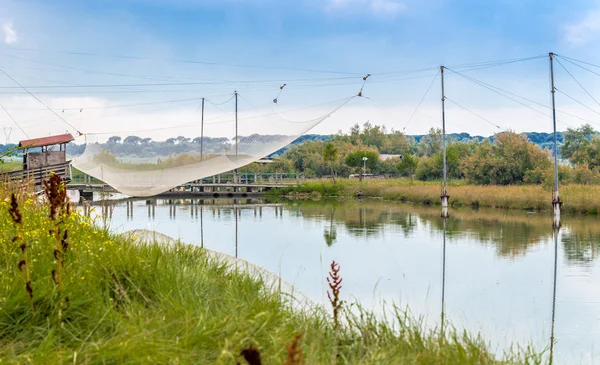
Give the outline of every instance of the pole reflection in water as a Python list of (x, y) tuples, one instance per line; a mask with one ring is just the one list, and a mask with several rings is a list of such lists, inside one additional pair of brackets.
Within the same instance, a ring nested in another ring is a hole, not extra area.
[(554, 264), (553, 287), (552, 303), (551, 326), (550, 349), (549, 360), (549, 364), (552, 365), (553, 363), (554, 348), (555, 338), (555, 322), (556, 300), (557, 283), (558, 243), (558, 238), (560, 227), (555, 225), (553, 230), (554, 246)]
[(443, 225), (443, 239), (442, 262), (442, 278), (441, 309), (441, 333), (444, 334), (445, 316), (445, 285), (446, 263), (446, 243), (447, 221), (447, 217), (442, 217)]
[(238, 217), (237, 208), (235, 207), (234, 206), (235, 225), (235, 257), (238, 258)]
[(204, 247), (203, 230), (203, 208), (204, 204), (200, 205), (200, 219), (201, 237), (201, 245), (202, 249)]

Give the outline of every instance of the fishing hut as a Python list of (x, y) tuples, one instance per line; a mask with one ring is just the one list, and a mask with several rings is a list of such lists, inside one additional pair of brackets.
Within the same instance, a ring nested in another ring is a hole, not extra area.
[(58, 135), (24, 140), (20, 141), (18, 146), (22, 153), (22, 170), (18, 171), (14, 171), (9, 174), (11, 180), (31, 180), (35, 183), (36, 187), (41, 187), (43, 179), (47, 179), (52, 174), (59, 175), (64, 181), (69, 182), (71, 179), (70, 161), (67, 161), (66, 147), (68, 143), (75, 139), (71, 134)]

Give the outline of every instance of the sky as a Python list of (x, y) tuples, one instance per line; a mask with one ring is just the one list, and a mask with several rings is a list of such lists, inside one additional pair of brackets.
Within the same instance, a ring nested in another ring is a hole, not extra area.
[[(362, 97), (356, 97), (309, 132), (314, 133), (335, 133), (366, 122), (417, 135), (441, 126), (441, 80), (438, 66), (445, 65), (446, 130), (487, 136), (502, 130), (552, 132), (548, 52), (563, 56), (555, 66), (558, 131), (588, 122), (600, 127), (600, 87), (598, 82), (600, 57), (600, 1), (576, 0), (570, 2), (522, 0), (461, 1), (451, 0), (119, 0), (80, 1), (0, 0), (0, 126), (11, 141), (65, 132), (148, 135), (157, 138), (196, 131), (200, 121), (200, 98), (206, 97), (205, 115), (208, 135), (229, 135), (233, 133), (234, 90), (239, 91), (238, 117), (246, 123), (246, 130), (260, 133), (307, 132), (301, 128), (273, 120), (293, 109), (298, 122), (329, 114), (363, 88)], [(489, 89), (490, 85), (510, 92), (516, 102)], [(524, 59), (520, 62), (491, 64), (487, 62)]]

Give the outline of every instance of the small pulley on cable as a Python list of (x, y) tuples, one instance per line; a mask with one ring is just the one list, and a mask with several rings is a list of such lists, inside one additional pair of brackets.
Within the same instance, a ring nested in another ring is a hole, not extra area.
[(359, 92), (357, 96), (359, 97), (363, 97), (363, 95), (362, 93), (367, 80), (371, 75), (372, 74), (368, 74), (364, 76), (363, 75), (362, 81), (363, 79), (363, 83)]
[(282, 84), (284, 85), (280, 86), (279, 91), (276, 97), (276, 98), (273, 99), (273, 103), (276, 104), (277, 104), (279, 96), (280, 96), (283, 90), (287, 84)]

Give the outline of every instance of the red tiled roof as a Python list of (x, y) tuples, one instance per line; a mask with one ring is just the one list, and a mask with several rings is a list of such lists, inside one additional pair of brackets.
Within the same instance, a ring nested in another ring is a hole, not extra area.
[(70, 134), (64, 134), (60, 135), (52, 136), (19, 141), (19, 147), (32, 148), (53, 145), (67, 143), (73, 141), (74, 137)]

